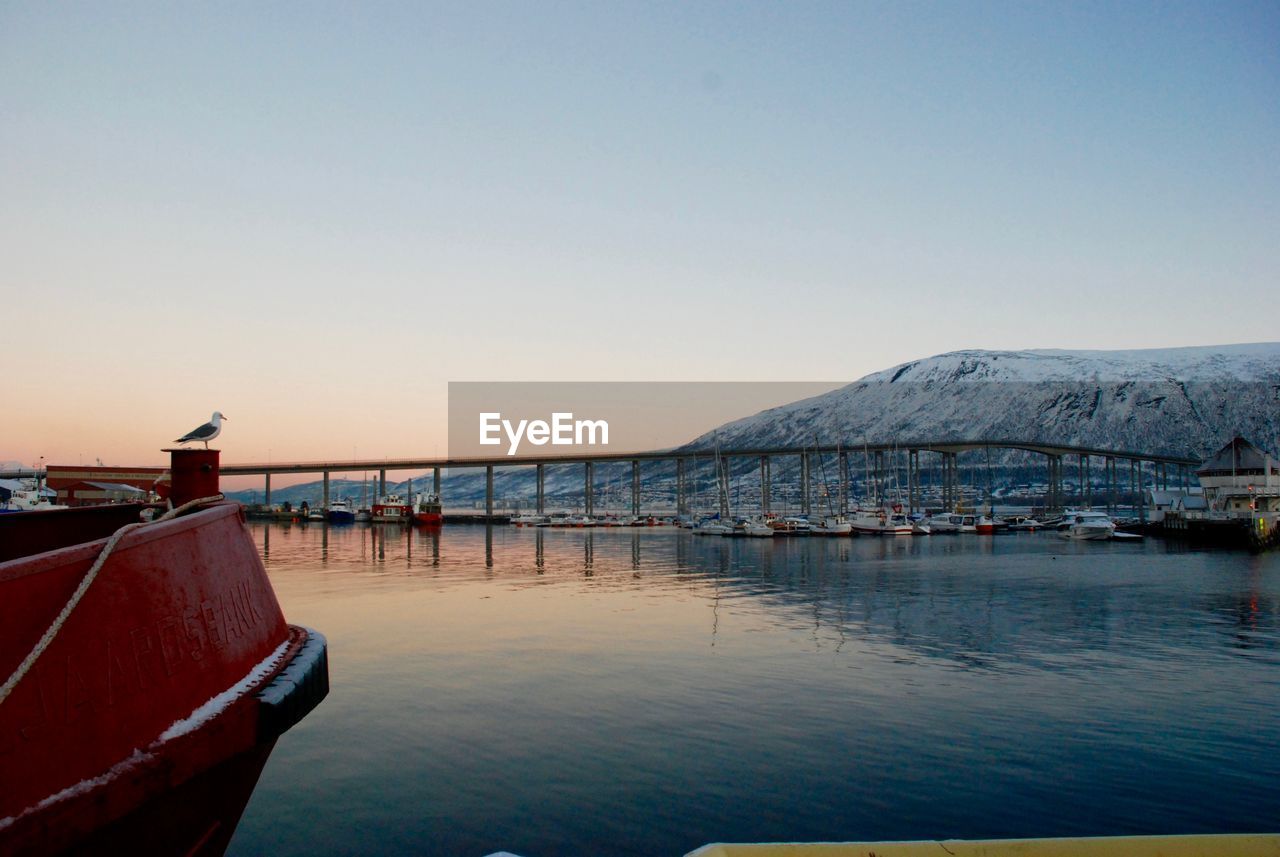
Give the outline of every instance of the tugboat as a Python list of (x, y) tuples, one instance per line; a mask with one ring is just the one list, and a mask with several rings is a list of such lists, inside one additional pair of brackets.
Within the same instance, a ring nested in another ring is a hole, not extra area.
[(149, 504), (120, 504), (0, 516), (0, 793), (0, 853), (203, 853), (224, 848), (275, 739), (314, 708), (328, 692), (326, 641), (318, 632), (286, 622), (245, 521), (243, 507), (219, 494), (218, 450), (171, 449), (171, 511)]

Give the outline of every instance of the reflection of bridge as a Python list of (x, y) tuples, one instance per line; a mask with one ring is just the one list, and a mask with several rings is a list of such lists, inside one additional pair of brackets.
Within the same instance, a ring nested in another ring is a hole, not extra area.
[(732, 461), (759, 459), (762, 509), (770, 510), (770, 481), (774, 458), (795, 457), (799, 463), (800, 502), (802, 514), (811, 512), (813, 462), (834, 455), (838, 459), (839, 509), (848, 508), (850, 479), (849, 456), (861, 455), (865, 470), (875, 475), (877, 484), (883, 484), (887, 457), (906, 454), (907, 490), (905, 498), (913, 511), (921, 507), (921, 453), (937, 456), (943, 505), (950, 509), (960, 501), (959, 453), (976, 450), (1018, 450), (1045, 456), (1047, 487), (1044, 505), (1053, 510), (1064, 506), (1063, 477), (1064, 459), (1077, 459), (1084, 501), (1092, 503), (1091, 465), (1096, 459), (1102, 463), (1104, 499), (1112, 507), (1121, 488), (1120, 461), (1129, 464), (1129, 491), (1141, 495), (1147, 464), (1155, 487), (1168, 488), (1172, 469), (1180, 485), (1188, 484), (1188, 467), (1199, 462), (1195, 458), (1004, 439), (864, 444), (854, 448), (829, 445), (722, 450), (706, 449), (678, 449), (644, 452), (517, 456), (364, 460), (222, 465), (223, 475), (264, 475), (265, 501), (269, 506), (272, 474), (323, 474), (324, 505), (328, 506), (330, 473), (378, 472), (378, 491), (386, 492), (387, 471), (432, 470), (435, 494), (441, 493), (441, 469), (485, 469), (486, 478), (486, 512), (491, 515), (494, 507), (494, 468), (535, 467), (538, 513), (545, 511), (545, 468), (549, 465), (582, 465), (584, 469), (583, 505), (589, 515), (593, 510), (596, 464), (631, 462), (631, 513), (640, 515), (642, 463), (675, 464), (675, 505), (681, 514), (688, 512), (688, 473), (697, 462), (716, 462), (717, 478), (727, 485)]

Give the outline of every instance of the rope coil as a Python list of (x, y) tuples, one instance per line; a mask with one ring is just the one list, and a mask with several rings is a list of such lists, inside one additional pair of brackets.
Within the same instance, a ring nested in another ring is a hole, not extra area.
[(24, 660), (0, 688), (0, 705), (6, 699), (56, 637), (69, 617), (94, 581), (107, 559), (124, 535), (133, 530), (172, 519), (194, 508), (224, 499), (224, 495), (219, 494), (192, 500), (176, 508), (171, 509), (152, 521), (141, 521), (127, 524), (121, 527), (109, 538), (96, 559), (51, 625)]

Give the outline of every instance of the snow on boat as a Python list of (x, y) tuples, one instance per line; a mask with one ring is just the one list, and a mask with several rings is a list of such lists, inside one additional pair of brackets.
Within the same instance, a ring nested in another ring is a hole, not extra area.
[(710, 844), (688, 853), (685, 857), (932, 857), (941, 853), (958, 857), (1205, 857), (1209, 855), (1232, 855), (1236, 857), (1274, 857), (1280, 853), (1280, 834), (1194, 834), (1190, 835), (1170, 835), (988, 840), (940, 840), (893, 842), (832, 842), (810, 843)]
[[(233, 771), (251, 787), (275, 740), (319, 703), (328, 691), (326, 642), (317, 632), (286, 623), (238, 504), (218, 494), (217, 450), (172, 450), (172, 500), (179, 508), (148, 523), (140, 519), (156, 507), (125, 504), (3, 516), (0, 529), (0, 761), (0, 853), (48, 853), (83, 847), (104, 830), (121, 831), (148, 806), (195, 787), (221, 792), (225, 784), (207, 785), (209, 773)], [(206, 819), (203, 827), (169, 832), (163, 850), (186, 854), (214, 834)], [(125, 851), (144, 850), (154, 839), (138, 837)], [(232, 831), (239, 811), (233, 801), (228, 810)], [(144, 826), (135, 835), (151, 837), (155, 832)], [(166, 824), (179, 814), (166, 811)]]

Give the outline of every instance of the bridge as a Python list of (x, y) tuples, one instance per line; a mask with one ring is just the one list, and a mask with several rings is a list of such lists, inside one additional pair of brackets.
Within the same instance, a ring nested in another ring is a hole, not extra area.
[(1141, 496), (1148, 465), (1155, 487), (1167, 489), (1171, 480), (1188, 486), (1190, 468), (1200, 463), (1198, 458), (1127, 450), (1113, 450), (1002, 438), (996, 439), (917, 441), (872, 444), (793, 446), (740, 449), (674, 449), (642, 452), (508, 456), (337, 460), (223, 464), (222, 474), (265, 477), (264, 502), (270, 506), (271, 476), (285, 474), (321, 474), (323, 481), (323, 503), (327, 508), (331, 473), (377, 472), (379, 493), (385, 493), (388, 471), (432, 471), (434, 493), (440, 495), (442, 470), (481, 469), (485, 471), (485, 513), (494, 515), (494, 468), (532, 467), (536, 472), (536, 511), (546, 511), (545, 470), (550, 465), (581, 465), (584, 472), (583, 507), (588, 515), (594, 512), (596, 464), (631, 463), (631, 510), (639, 516), (643, 463), (662, 462), (674, 466), (676, 506), (679, 515), (689, 512), (689, 475), (697, 463), (715, 462), (717, 483), (726, 486), (733, 462), (759, 461), (761, 511), (770, 511), (772, 464), (779, 458), (798, 458), (801, 514), (810, 514), (813, 504), (812, 480), (814, 460), (825, 468), (826, 457), (837, 456), (838, 508), (848, 509), (850, 480), (849, 455), (862, 455), (864, 468), (875, 475), (875, 484), (884, 484), (886, 457), (906, 454), (907, 489), (905, 498), (912, 512), (921, 508), (921, 455), (933, 455), (941, 474), (942, 505), (953, 509), (962, 495), (957, 455), (976, 450), (1017, 450), (1044, 456), (1048, 488), (1044, 505), (1051, 510), (1064, 507), (1064, 464), (1074, 459), (1078, 465), (1079, 485), (1092, 503), (1092, 465), (1096, 460), (1102, 467), (1104, 494), (1110, 507), (1121, 487), (1121, 464), (1128, 465), (1130, 490)]

